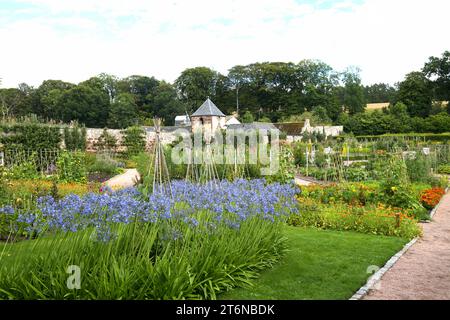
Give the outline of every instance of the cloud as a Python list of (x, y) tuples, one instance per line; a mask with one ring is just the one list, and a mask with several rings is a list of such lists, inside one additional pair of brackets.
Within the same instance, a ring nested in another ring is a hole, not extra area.
[(0, 76), (3, 80), (3, 87), (14, 86), (23, 81), (37, 86), (45, 79), (60, 79), (73, 82), (79, 82), (101, 72), (113, 73), (121, 77), (142, 73), (172, 82), (186, 67), (207, 66), (224, 73), (233, 65), (264, 61), (299, 61), (307, 58), (323, 60), (339, 71), (352, 64), (362, 68), (362, 76), (365, 83), (400, 81), (406, 73), (421, 68), (430, 55), (439, 55), (450, 48), (450, 38), (446, 35), (449, 4), (446, 0), (395, 1), (385, 0), (345, 1), (304, 1), (284, 0), (234, 1), (196, 0), (192, 1), (102, 0), (61, 1), (57, 0), (15, 0), (22, 5), (14, 10), (1, 2), (0, 12), (7, 12), (0, 20)]

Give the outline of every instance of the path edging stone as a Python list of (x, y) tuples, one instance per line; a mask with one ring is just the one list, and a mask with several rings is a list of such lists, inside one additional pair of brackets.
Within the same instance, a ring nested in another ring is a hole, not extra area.
[(369, 278), (365, 285), (358, 290), (349, 300), (360, 300), (367, 295), (370, 290), (378, 283), (386, 272), (393, 267), (398, 260), (416, 243), (419, 238), (420, 237), (416, 237), (403, 247), (403, 249), (390, 258), (383, 268), (379, 270)]
[[(385, 264), (385, 266), (379, 270), (373, 275), (369, 278), (365, 285), (358, 290), (349, 300), (360, 300), (369, 293), (369, 292), (381, 279), (386, 272), (391, 269), (400, 258), (402, 256), (415, 244), (420, 237), (416, 237), (407, 244)], [(431, 220), (442, 202), (444, 197), (438, 203), (432, 210), (430, 213)], [(449, 186), (445, 190), (445, 194), (447, 194), (449, 190)]]

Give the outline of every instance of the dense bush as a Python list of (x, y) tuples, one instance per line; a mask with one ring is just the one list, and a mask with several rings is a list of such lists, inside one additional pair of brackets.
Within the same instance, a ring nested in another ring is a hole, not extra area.
[(409, 133), (413, 132), (424, 133), (443, 133), (450, 132), (450, 115), (444, 112), (425, 118), (416, 117), (412, 118), (407, 115), (407, 114), (401, 117), (381, 111), (375, 111), (373, 112), (359, 113), (352, 116), (344, 116), (340, 117), (339, 124), (343, 125), (346, 132), (352, 133), (358, 136), (371, 135), (379, 135), (391, 133)]
[(0, 143), (3, 144), (5, 149), (20, 149), (33, 151), (46, 150), (54, 150), (59, 149), (62, 137), (59, 127), (55, 126), (35, 123), (19, 123), (9, 124), (0, 122)]

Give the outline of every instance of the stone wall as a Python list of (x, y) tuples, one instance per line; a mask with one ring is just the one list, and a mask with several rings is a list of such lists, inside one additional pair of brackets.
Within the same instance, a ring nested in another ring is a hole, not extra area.
[[(181, 134), (188, 134), (190, 131), (182, 127), (178, 128), (172, 127), (162, 128), (160, 133), (160, 137), (162, 144), (169, 144), (177, 140)], [(87, 128), (86, 132), (87, 146), (87, 151), (94, 152), (98, 149), (96, 146), (100, 137), (102, 134), (104, 129)], [(116, 138), (118, 147), (117, 152), (125, 151), (126, 147), (123, 146), (123, 137), (122, 130), (114, 129), (107, 129), (108, 133)], [(146, 150), (151, 150), (152, 146), (153, 146), (156, 139), (156, 133), (153, 128), (144, 128), (146, 135)], [(178, 129), (182, 129), (178, 131)]]

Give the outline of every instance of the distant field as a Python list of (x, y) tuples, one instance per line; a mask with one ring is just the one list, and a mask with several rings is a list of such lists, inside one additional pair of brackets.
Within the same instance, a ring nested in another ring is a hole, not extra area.
[(387, 107), (389, 106), (389, 102), (385, 102), (387, 103), (371, 103), (367, 104), (367, 110), (377, 110), (381, 109), (380, 110), (385, 107)]
[[(386, 102), (382, 103), (371, 103), (367, 104), (367, 108), (366, 108), (368, 111), (373, 110), (380, 110), (386, 107), (386, 109), (389, 105), (389, 102)], [(447, 101), (442, 101), (443, 106), (447, 106), (449, 102)]]

